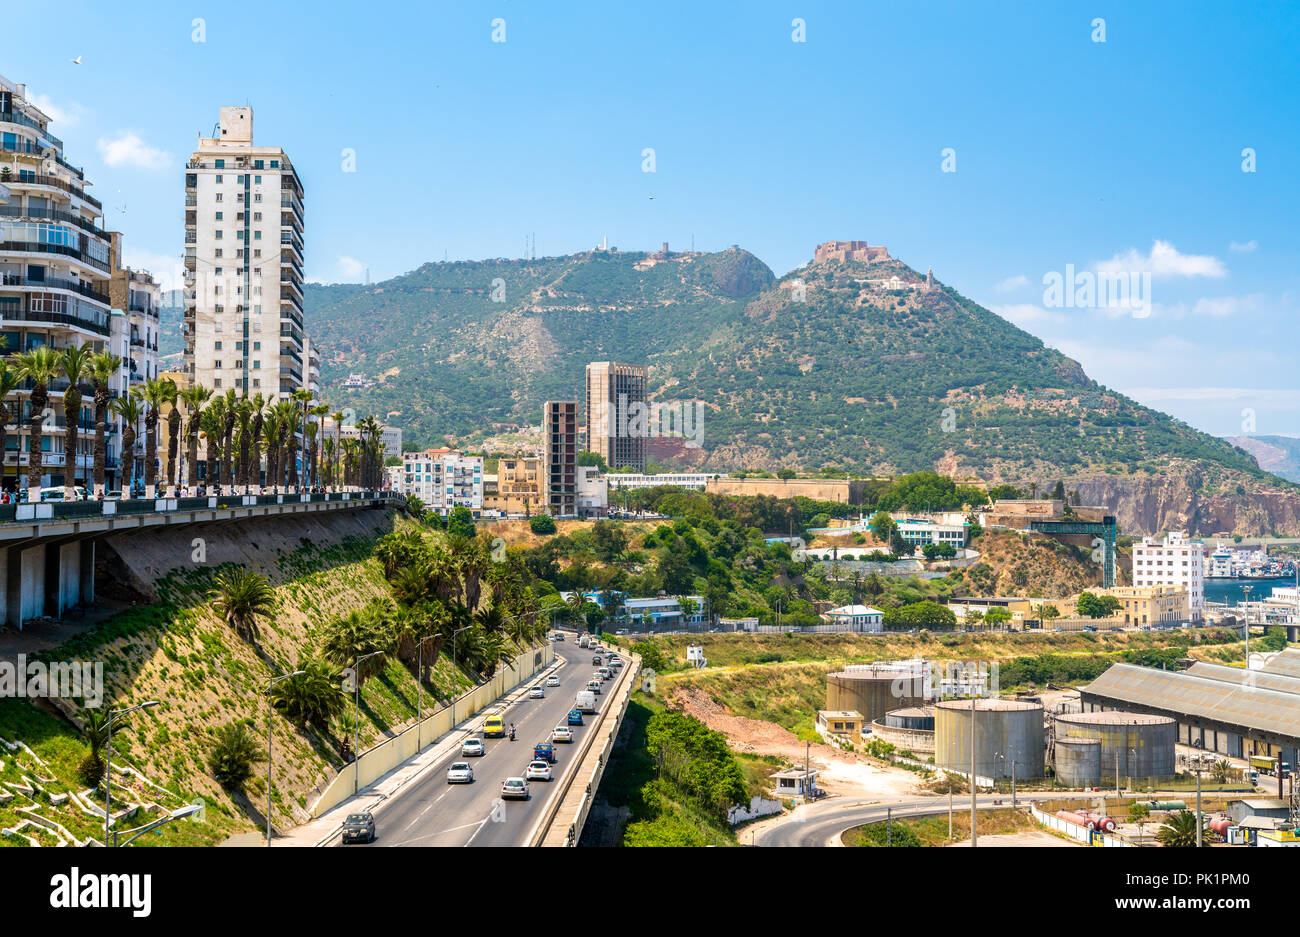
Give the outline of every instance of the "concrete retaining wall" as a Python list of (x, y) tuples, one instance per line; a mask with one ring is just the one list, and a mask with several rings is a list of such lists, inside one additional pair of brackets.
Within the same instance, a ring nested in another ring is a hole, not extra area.
[[(452, 706), (445, 706), (424, 719), (420, 726), (415, 725), (361, 753), (357, 763), (344, 766), (311, 807), (311, 818), (318, 817), (356, 792), (357, 776), (362, 789), (382, 777), (452, 730)], [(554, 648), (549, 642), (542, 647), (524, 652), (515, 659), (513, 668), (504, 664), (492, 678), (457, 699), (454, 707), (457, 724), (481, 711), (549, 665), (554, 659)], [(423, 743), (418, 749), (417, 742)]]

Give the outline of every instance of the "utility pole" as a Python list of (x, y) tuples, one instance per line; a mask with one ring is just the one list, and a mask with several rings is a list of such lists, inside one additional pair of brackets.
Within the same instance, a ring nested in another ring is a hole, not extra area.
[(887, 807), (887, 847), (892, 847), (892, 807)]
[(1246, 599), (1245, 606), (1245, 618), (1244, 627), (1246, 668), (1249, 672), (1250, 666), (1249, 647), (1250, 613), (1249, 597), (1253, 587), (1250, 584), (1243, 586)]
[(1201, 769), (1202, 771), (1201, 763), (1198, 758), (1196, 773), (1196, 845), (1199, 849), (1203, 844), (1202, 811)]

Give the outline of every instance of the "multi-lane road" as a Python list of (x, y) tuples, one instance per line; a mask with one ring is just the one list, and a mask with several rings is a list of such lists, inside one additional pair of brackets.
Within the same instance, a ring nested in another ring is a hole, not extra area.
[[(455, 732), (455, 738), (473, 737), (482, 739), (486, 751), (483, 757), (461, 758), (458, 745), (394, 797), (374, 810), (376, 825), (375, 846), (527, 846), (553, 797), (558, 796), (562, 778), (572, 770), (583, 741), (599, 715), (584, 715), (585, 726), (573, 727), (574, 743), (556, 745), (557, 761), (552, 767), (553, 781), (529, 781), (530, 799), (501, 801), (501, 782), (507, 777), (523, 775), (536, 743), (550, 741), (551, 730), (564, 723), (578, 693), (593, 676), (592, 651), (575, 646), (573, 633), (555, 646), (559, 687), (545, 687), (545, 699), (528, 699), (526, 691), (516, 703), (490, 708), (501, 712), (507, 727), (514, 722), (517, 739), (483, 739), (481, 732)], [(476, 778), (472, 784), (447, 784), (447, 768), (454, 761), (468, 761)], [(603, 711), (617, 677), (603, 685), (596, 706)], [(532, 683), (545, 683), (547, 674), (540, 674)], [(481, 717), (471, 724), (481, 725)]]

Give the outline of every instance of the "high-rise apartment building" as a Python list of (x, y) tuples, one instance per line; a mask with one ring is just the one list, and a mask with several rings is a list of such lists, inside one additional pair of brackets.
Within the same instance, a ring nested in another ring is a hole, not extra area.
[(1204, 608), (1204, 548), (1201, 541), (1189, 538), (1185, 532), (1170, 532), (1162, 542), (1153, 537), (1144, 537), (1142, 542), (1133, 544), (1133, 584), (1137, 587), (1160, 585), (1176, 586), (1187, 590), (1191, 620), (1201, 620)]
[[(50, 118), (27, 98), (26, 86), (0, 77), (0, 315), (4, 354), (12, 356), (44, 346), (60, 350), (89, 344), (95, 351), (114, 350), (110, 295), (112, 235), (103, 229), (102, 203), (88, 193), (84, 172), (65, 158), (62, 141), (49, 131)], [(83, 431), (76, 454), (66, 452), (67, 423), (61, 403), (68, 381), (59, 377), (48, 385), (51, 419), (44, 424), (41, 441), (42, 485), (87, 484), (91, 477), (94, 424), (93, 402), (86, 400), (80, 414), (71, 415)], [(30, 447), (31, 387), (25, 382), (6, 400), (15, 428), (9, 432), (0, 469), (0, 484), (12, 492), (24, 487)], [(109, 478), (118, 466), (115, 442), (109, 441)], [(125, 375), (119, 375), (112, 390), (123, 392)]]
[(483, 460), (481, 456), (468, 456), (456, 450), (441, 448), (402, 454), (403, 464), (402, 484), (398, 490), (405, 495), (413, 495), (419, 498), (427, 509), (446, 515), (456, 506), (467, 507), (477, 518), (483, 509)]
[(645, 443), (649, 427), (649, 413), (647, 405), (647, 368), (643, 365), (604, 361), (589, 363), (586, 368), (586, 405), (585, 414), (588, 450), (601, 454), (611, 471), (630, 466), (638, 472), (645, 471)]
[(578, 405), (576, 401), (549, 401), (544, 404), (543, 427), (543, 460), (545, 507), (553, 517), (572, 517), (578, 515), (577, 465)]
[(225, 106), (221, 108), (217, 137), (200, 138), (185, 173), (185, 242), (186, 298), (184, 325), (186, 367), (195, 383), (222, 393), (228, 389), (278, 400), (313, 384), (313, 362), (303, 320), (303, 185), (282, 148), (253, 145), (253, 108)]

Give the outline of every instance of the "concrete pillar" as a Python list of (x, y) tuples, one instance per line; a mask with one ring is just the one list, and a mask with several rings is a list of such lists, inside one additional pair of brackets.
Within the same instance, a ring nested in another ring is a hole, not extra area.
[(95, 540), (91, 539), (80, 541), (80, 603), (88, 606), (93, 604), (95, 600)]
[(57, 579), (51, 585), (54, 600), (52, 612), (55, 617), (62, 617), (66, 611), (76, 606), (80, 600), (81, 590), (81, 544), (75, 541), (50, 546), (51, 553), (56, 551)]
[(6, 623), (21, 630), (23, 621), (43, 615), (45, 608), (45, 545), (38, 545), (24, 549), (9, 547), (7, 561)]

